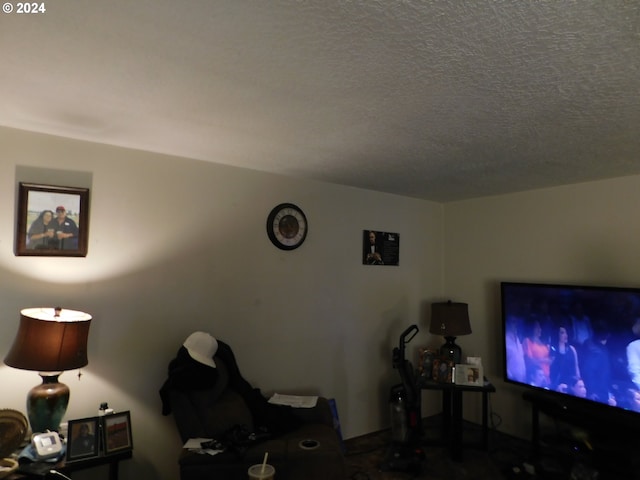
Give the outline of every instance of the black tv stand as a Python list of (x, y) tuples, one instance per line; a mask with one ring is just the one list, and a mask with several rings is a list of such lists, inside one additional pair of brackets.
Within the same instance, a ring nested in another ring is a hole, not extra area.
[[(531, 403), (531, 424), (532, 428), (531, 439), (532, 443), (531, 462), (539, 473), (539, 478), (544, 478), (546, 456), (555, 456), (563, 464), (558, 468), (566, 470), (567, 476), (558, 478), (570, 478), (571, 472), (578, 465), (598, 472), (598, 480), (618, 479), (640, 479), (640, 462), (638, 452), (640, 448), (640, 437), (636, 428), (614, 413), (595, 413), (591, 407), (569, 398), (565, 400), (552, 395), (541, 393), (525, 392), (523, 398)], [(552, 442), (543, 441), (541, 437), (541, 413), (556, 421), (556, 431)], [(567, 427), (563, 433), (558, 427), (559, 422)], [(575, 435), (576, 430), (581, 435)], [(591, 478), (587, 476), (578, 478)]]

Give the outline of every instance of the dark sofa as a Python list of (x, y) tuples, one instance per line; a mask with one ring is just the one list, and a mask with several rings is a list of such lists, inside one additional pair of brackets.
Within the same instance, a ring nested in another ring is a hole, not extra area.
[[(219, 340), (219, 349), (214, 358), (217, 369), (207, 368), (191, 363), (183, 348), (169, 366), (169, 378), (161, 390), (164, 414), (172, 413), (183, 442), (191, 438), (213, 438), (222, 443), (226, 451), (212, 455), (183, 450), (179, 458), (181, 480), (239, 479), (246, 480), (248, 467), (261, 462), (268, 451), (268, 463), (275, 467), (277, 480), (342, 480), (347, 477), (341, 442), (335, 427), (328, 400), (320, 397), (314, 408), (295, 408), (270, 405), (257, 388), (253, 388), (241, 377), (230, 348)], [(317, 445), (310, 444), (307, 440), (315, 440)]]

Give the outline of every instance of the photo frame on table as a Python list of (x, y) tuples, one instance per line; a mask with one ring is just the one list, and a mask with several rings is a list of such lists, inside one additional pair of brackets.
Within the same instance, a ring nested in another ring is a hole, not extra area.
[(19, 256), (69, 256), (82, 257), (87, 256), (89, 207), (89, 188), (66, 187), (19, 182), (15, 254)]
[(433, 359), (432, 368), (432, 378), (436, 381), (442, 383), (453, 383), (453, 376), (454, 364), (453, 360), (447, 358), (437, 357)]
[(419, 347), (418, 351), (419, 355), (418, 364), (418, 369), (419, 376), (427, 380), (433, 379), (433, 367), (434, 359), (438, 358), (439, 355), (437, 351), (433, 349), (425, 347)]
[(128, 411), (102, 416), (104, 438), (104, 451), (106, 455), (127, 451), (133, 449), (130, 412)]
[(455, 364), (455, 383), (458, 385), (483, 387), (484, 383), (483, 369), (481, 364)]
[(89, 417), (84, 419), (69, 420), (68, 424), (67, 445), (66, 457), (67, 461), (71, 462), (75, 460), (86, 459), (99, 456), (100, 433), (98, 417)]

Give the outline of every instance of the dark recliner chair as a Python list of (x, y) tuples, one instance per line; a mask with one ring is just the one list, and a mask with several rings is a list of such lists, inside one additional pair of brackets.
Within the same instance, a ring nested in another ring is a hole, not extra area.
[[(277, 480), (345, 480), (346, 470), (341, 441), (334, 425), (334, 420), (328, 400), (320, 397), (314, 408), (293, 408), (269, 404), (258, 389), (254, 389), (241, 377), (231, 349), (224, 342), (218, 341), (218, 349), (214, 357), (216, 368), (206, 367), (192, 360), (183, 346), (169, 366), (169, 377), (160, 391), (163, 402), (163, 414), (172, 413), (183, 442), (191, 438), (213, 438), (225, 445), (225, 452), (212, 455), (183, 450), (179, 458), (181, 480), (209, 480), (213, 479), (246, 480), (249, 466), (263, 462), (264, 454), (268, 451), (268, 463), (275, 466)], [(307, 440), (318, 442), (315, 446)]]

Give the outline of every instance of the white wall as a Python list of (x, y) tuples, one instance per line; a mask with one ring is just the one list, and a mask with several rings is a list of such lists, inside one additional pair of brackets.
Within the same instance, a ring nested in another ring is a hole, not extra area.
[[(640, 217), (636, 211), (640, 202), (640, 175), (609, 180), (445, 204), (445, 293), (469, 304), (473, 334), (458, 340), (464, 350), (481, 355), (488, 375), (498, 388), (492, 398), (493, 410), (503, 418), (500, 429), (527, 439), (530, 435), (530, 407), (521, 399), (522, 389), (502, 383), (502, 356), (499, 281), (520, 281), (640, 287), (640, 256), (637, 251), (640, 232)], [(466, 417), (479, 420), (478, 402), (465, 401)]]
[[(322, 183), (306, 181), (206, 163), (0, 128), (0, 201), (6, 211), (0, 222), (0, 355), (6, 355), (16, 331), (21, 307), (58, 305), (89, 312), (94, 316), (89, 339), (89, 361), (79, 382), (74, 371), (60, 377), (72, 390), (67, 419), (96, 415), (99, 402), (106, 401), (117, 410), (131, 410), (134, 436), (134, 459), (121, 464), (121, 479), (176, 478), (180, 442), (171, 417), (162, 417), (158, 391), (165, 378), (167, 365), (188, 333), (202, 328), (233, 345), (243, 375), (267, 394), (274, 392), (319, 394), (337, 399), (344, 436), (349, 438), (388, 426), (387, 391), (399, 378), (391, 367), (391, 351), (403, 329), (416, 322), (422, 330), (415, 345), (433, 341), (425, 326), (426, 307), (442, 292), (443, 206), (439, 204)], [(87, 258), (16, 257), (13, 253), (17, 184), (20, 180), (91, 188), (89, 252)], [(300, 249), (286, 253), (271, 246), (264, 229), (270, 208), (281, 202), (295, 202), (305, 211), (310, 225), (308, 239)], [(400, 233), (400, 267), (369, 267), (361, 265), (362, 231), (366, 228)], [(0, 366), (0, 407), (23, 410), (27, 390), (38, 382), (37, 374)], [(426, 410), (439, 408), (436, 402), (427, 404)], [(94, 478), (92, 471), (76, 478)]]

